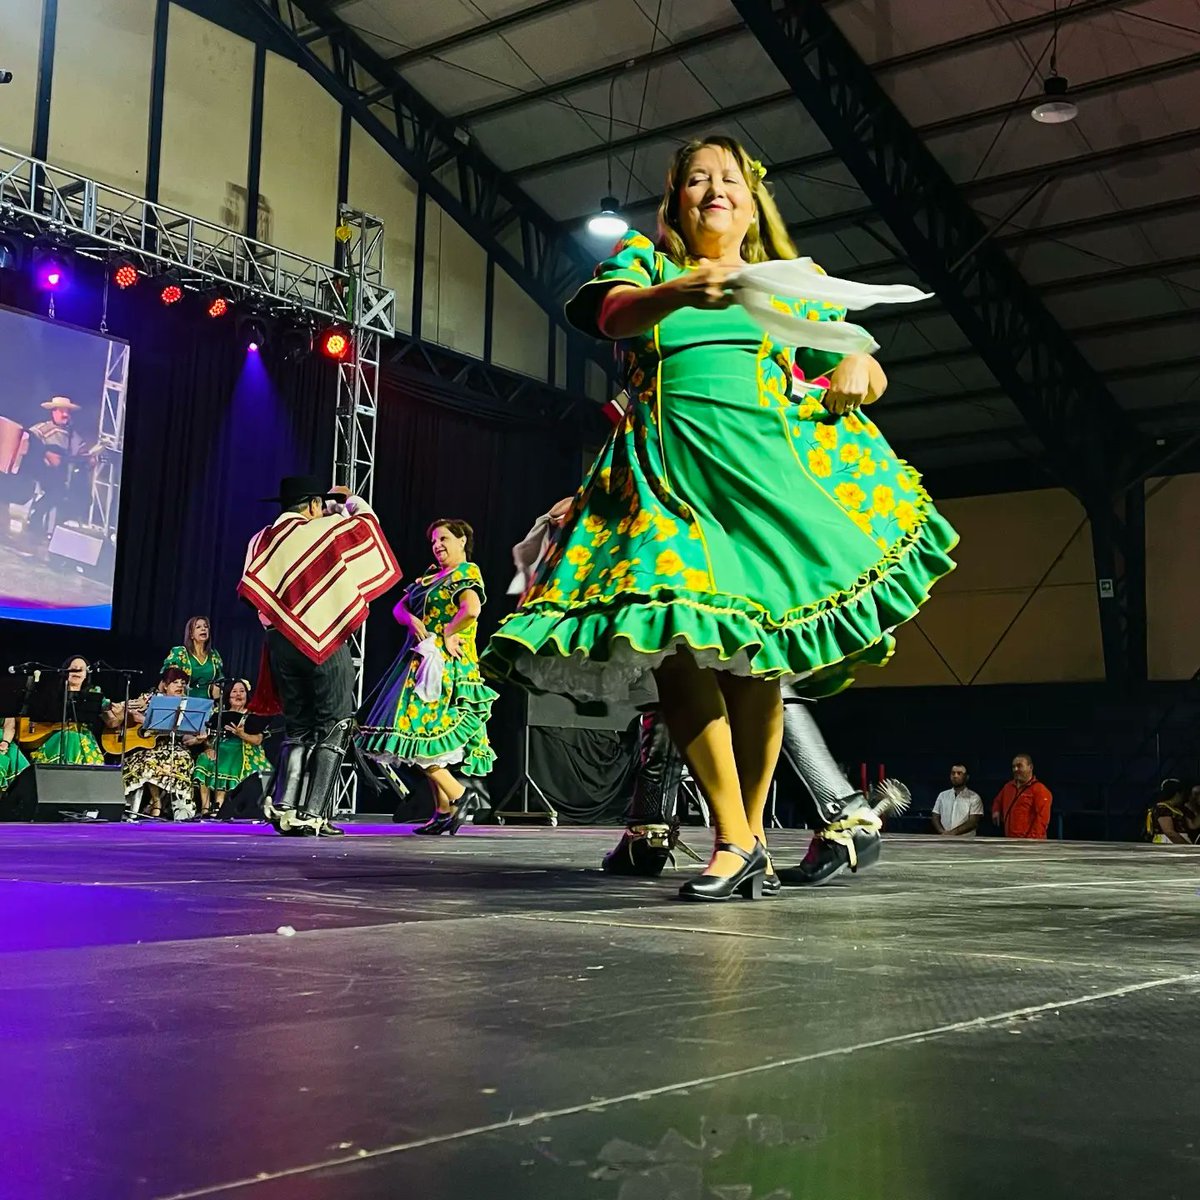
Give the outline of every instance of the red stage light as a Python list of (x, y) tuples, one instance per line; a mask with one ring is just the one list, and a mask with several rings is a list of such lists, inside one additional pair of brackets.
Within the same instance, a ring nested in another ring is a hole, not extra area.
[(322, 353), (331, 359), (344, 360), (350, 352), (351, 346), (351, 339), (346, 332), (340, 329), (335, 328), (326, 331), (322, 334), (320, 345)]
[(140, 279), (139, 273), (134, 265), (124, 261), (116, 267), (112, 276), (113, 281), (118, 288), (126, 289), (135, 285)]
[(179, 285), (172, 283), (168, 283), (162, 289), (160, 293), (160, 301), (165, 305), (172, 305), (180, 301), (183, 296), (183, 290)]
[(217, 296), (212, 299), (207, 308), (207, 314), (212, 318), (218, 318), (227, 314), (230, 306), (227, 300), (221, 296)]

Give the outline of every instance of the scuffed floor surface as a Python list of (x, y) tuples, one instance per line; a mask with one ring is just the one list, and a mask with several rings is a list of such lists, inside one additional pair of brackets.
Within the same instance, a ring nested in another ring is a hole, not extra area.
[[(395, 826), (359, 827), (341, 841), (282, 840), (258, 827), (38, 827), (0, 826), (0, 1195), (25, 1200), (227, 1197), (237, 1200), (516, 1200), (913, 1200), (1035, 1197), (1194, 1198), (1200, 1178), (1200, 850), (1118, 845), (891, 839), (877, 868), (817, 892), (788, 891), (777, 901), (689, 907), (672, 900), (683, 871), (652, 882), (614, 880), (595, 870), (612, 831), (478, 829), (454, 839), (407, 838)], [(804, 843), (795, 834), (775, 840), (780, 863), (796, 861)]]

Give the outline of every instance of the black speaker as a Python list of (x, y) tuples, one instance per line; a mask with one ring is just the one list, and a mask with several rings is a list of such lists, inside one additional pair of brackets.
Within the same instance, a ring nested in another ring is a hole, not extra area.
[(67, 820), (120, 821), (126, 806), (120, 768), (116, 766), (77, 766), (34, 764), (20, 774), (0, 800), (0, 820), (53, 822)]
[(219, 819), (225, 820), (238, 819), (262, 819), (263, 776), (255, 771), (225, 795), (224, 806), (214, 815)]

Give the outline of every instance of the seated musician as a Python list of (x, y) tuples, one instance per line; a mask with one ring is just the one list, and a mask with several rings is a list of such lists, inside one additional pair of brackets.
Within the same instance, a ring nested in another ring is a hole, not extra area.
[[(126, 752), (122, 768), (124, 789), (131, 814), (140, 813), (144, 789), (146, 797), (146, 816), (161, 816), (163, 793), (169, 798), (173, 819), (179, 821), (191, 819), (194, 814), (193, 795), (193, 762), (189, 747), (199, 740), (189, 735), (156, 734), (153, 747), (140, 746)], [(130, 703), (130, 723), (141, 726), (149, 700), (153, 694), (181, 697), (187, 696), (187, 674), (176, 668), (168, 668), (163, 674), (154, 693), (147, 693)]]
[(0, 797), (4, 794), (18, 775), (30, 765), (16, 742), (16, 718), (7, 717), (0, 720)]
[[(56, 721), (52, 724), (27, 722), (31, 745), (36, 744), (30, 755), (33, 762), (39, 763), (73, 765), (103, 765), (104, 759), (94, 728), (79, 718), (77, 701), (85, 694), (98, 696), (100, 700), (100, 724), (108, 728), (115, 728), (122, 722), (124, 715), (123, 705), (110, 703), (91, 682), (91, 669), (87, 659), (73, 654), (64, 662), (62, 670), (65, 682), (66, 724)], [(63, 696), (55, 684), (48, 691), (43, 680), (43, 694), (49, 710), (56, 711)], [(37, 730), (51, 729), (49, 736), (43, 739)]]
[(250, 732), (246, 725), (251, 687), (246, 679), (235, 679), (230, 686), (219, 742), (213, 732), (205, 737), (205, 746), (196, 762), (194, 777), (199, 786), (201, 816), (208, 814), (214, 788), (216, 796), (211, 808), (214, 815), (222, 809), (227, 793), (255, 772), (267, 772), (270, 767), (262, 747), (264, 732)]

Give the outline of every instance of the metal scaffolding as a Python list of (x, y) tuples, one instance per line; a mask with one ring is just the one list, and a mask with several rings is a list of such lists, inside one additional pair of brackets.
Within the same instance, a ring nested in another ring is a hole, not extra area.
[[(376, 416), (383, 339), (394, 337), (395, 296), (383, 283), (384, 225), (377, 217), (343, 206), (338, 213), (339, 264), (332, 267), (0, 146), (0, 231), (53, 239), (55, 244), (87, 257), (108, 260), (121, 255), (145, 273), (173, 272), (182, 286), (199, 290), (222, 285), (234, 296), (257, 298), (280, 316), (313, 315), (346, 325), (352, 340), (352, 352), (338, 366), (333, 467), (334, 480), (370, 502), (373, 490)], [(129, 347), (112, 342), (107, 363), (100, 431), (102, 459), (93, 481), (91, 520), (110, 532), (114, 502), (119, 487)], [(356, 704), (362, 700), (365, 627), (352, 639)], [(348, 771), (339, 790), (339, 806), (354, 811), (357, 779)]]

